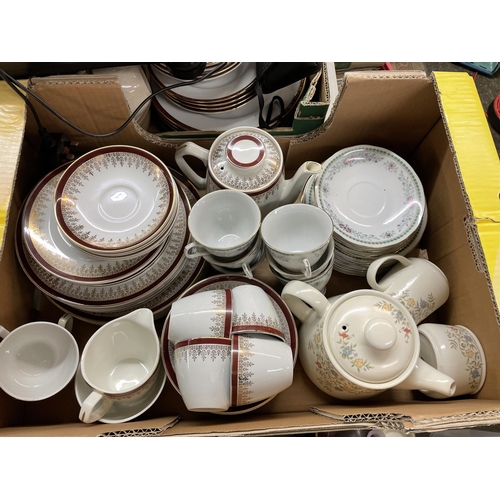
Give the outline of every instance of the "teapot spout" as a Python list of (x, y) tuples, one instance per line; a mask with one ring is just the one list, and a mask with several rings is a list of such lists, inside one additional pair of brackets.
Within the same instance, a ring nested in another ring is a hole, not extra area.
[(455, 380), (432, 367), (421, 359), (418, 360), (411, 374), (401, 383), (394, 387), (394, 389), (399, 389), (427, 391), (432, 391), (440, 394), (446, 397), (452, 397), (456, 390), (456, 384)]
[(283, 192), (280, 198), (280, 205), (289, 204), (295, 202), (305, 184), (311, 175), (317, 174), (322, 171), (322, 165), (313, 161), (308, 161), (301, 165), (292, 178), (285, 181), (284, 185)]

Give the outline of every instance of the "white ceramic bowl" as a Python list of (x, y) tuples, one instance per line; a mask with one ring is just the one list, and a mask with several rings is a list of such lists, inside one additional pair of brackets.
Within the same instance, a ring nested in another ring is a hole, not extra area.
[(47, 322), (33, 322), (21, 326), (9, 333), (0, 343), (0, 387), (9, 395), (19, 400), (28, 401), (36, 401), (46, 399), (60, 392), (72, 379), (78, 366), (79, 356), (79, 350), (75, 338), (67, 329), (55, 323)]

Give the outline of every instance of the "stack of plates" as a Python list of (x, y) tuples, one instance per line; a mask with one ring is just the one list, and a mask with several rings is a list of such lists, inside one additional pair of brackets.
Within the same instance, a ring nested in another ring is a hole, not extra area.
[(308, 182), (301, 201), (320, 207), (330, 215), (334, 224), (335, 255), (334, 269), (346, 274), (357, 275), (365, 275), (370, 263), (383, 255), (392, 254), (406, 255), (418, 244), (426, 227), (427, 219), (427, 210), (425, 197), (422, 185), (417, 175), (408, 163), (396, 154), (384, 148), (361, 145), (341, 150), (324, 162), (322, 172)]
[[(228, 67), (206, 79), (193, 84), (164, 91), (153, 98), (152, 105), (163, 124), (169, 129), (177, 131), (213, 130), (221, 131), (240, 126), (259, 126), (259, 104), (255, 89), (257, 73), (256, 63), (244, 62), (242, 63), (227, 63)], [(265, 94), (264, 99), (264, 114), (275, 96), (279, 96), (283, 101), (285, 110), (281, 116), (277, 108), (272, 115), (271, 125), (274, 126), (293, 112), (305, 90), (306, 78), (279, 90), (274, 94)], [(161, 64), (153, 64), (148, 67), (150, 76), (150, 81), (153, 92), (179, 82)]]
[[(198, 192), (178, 174), (168, 173), (172, 183), (170, 191), (162, 184), (159, 190), (164, 203), (170, 205), (168, 192), (175, 192), (178, 200), (174, 216), (170, 217), (158, 208), (156, 215), (160, 220), (147, 226), (160, 228), (171, 218), (169, 231), (161, 230), (156, 237), (152, 236), (153, 230), (149, 231), (146, 239), (138, 238), (141, 242), (140, 251), (131, 255), (122, 254), (125, 245), (118, 244), (120, 238), (110, 238), (112, 245), (103, 244), (100, 238), (78, 240), (79, 244), (65, 233), (58, 217), (57, 206), (58, 194), (69, 171), (73, 170), (73, 164), (69, 167), (63, 166), (44, 177), (28, 196), (19, 218), (16, 246), (18, 259), (24, 271), (33, 284), (62, 309), (86, 321), (99, 324), (127, 313), (138, 307), (149, 307), (158, 318), (167, 313), (172, 301), (198, 278), (206, 268), (203, 259), (186, 259), (183, 253), (184, 246), (191, 241), (187, 221), (191, 205), (199, 198)], [(127, 192), (124, 177), (116, 176), (113, 183), (106, 179), (108, 189), (115, 185), (114, 194)], [(103, 253), (88, 251), (88, 245), (81, 245), (82, 240), (98, 247)], [(148, 177), (149, 168), (143, 161), (140, 168), (143, 176)], [(80, 182), (85, 186), (87, 181), (83, 177)], [(109, 250), (118, 248), (120, 252), (114, 253)], [(94, 175), (88, 174), (89, 181)], [(150, 241), (148, 246), (142, 241)], [(105, 177), (96, 176), (104, 181)]]

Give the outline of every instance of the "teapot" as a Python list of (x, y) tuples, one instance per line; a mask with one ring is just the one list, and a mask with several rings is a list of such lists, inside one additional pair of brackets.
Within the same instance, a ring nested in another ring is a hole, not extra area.
[(327, 299), (321, 292), (306, 283), (299, 281), (291, 281), (283, 288), (281, 297), (301, 323), (299, 331), (299, 356), (304, 370), (313, 383), (324, 392), (338, 399), (349, 400), (363, 399), (374, 396), (388, 389), (425, 390), (434, 391), (448, 397), (453, 396), (457, 384), (452, 378), (440, 372), (420, 359), (420, 340), (416, 324), (409, 311), (394, 298), (377, 290), (357, 290)]
[[(306, 161), (296, 172), (292, 178), (285, 180), (283, 153), (276, 139), (268, 133), (260, 129), (252, 127), (237, 127), (226, 131), (217, 137), (209, 150), (201, 147), (192, 142), (186, 142), (179, 146), (175, 154), (175, 159), (179, 168), (198, 189), (204, 189), (207, 193), (220, 189), (233, 189), (243, 191), (252, 197), (260, 208), (263, 217), (279, 206), (295, 202), (308, 179), (322, 170), (321, 164), (313, 161)], [(199, 176), (186, 161), (185, 156), (192, 156), (201, 160), (208, 169), (205, 177)]]

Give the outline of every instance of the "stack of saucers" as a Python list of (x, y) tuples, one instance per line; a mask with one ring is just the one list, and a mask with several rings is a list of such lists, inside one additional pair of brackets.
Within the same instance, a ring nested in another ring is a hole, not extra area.
[[(152, 100), (152, 106), (160, 120), (168, 129), (178, 131), (210, 130), (223, 131), (239, 126), (259, 126), (259, 103), (255, 88), (257, 77), (256, 63), (242, 62), (238, 63), (228, 63), (202, 81), (168, 90), (155, 96)], [(264, 112), (266, 113), (275, 95), (283, 101), (284, 108), (280, 114), (274, 113), (270, 120), (272, 127), (292, 113), (305, 91), (306, 78), (279, 89), (276, 93), (264, 95)], [(162, 88), (177, 84), (181, 81), (172, 76), (165, 64), (150, 64), (148, 68), (151, 86), (154, 93)]]
[(126, 146), (112, 146), (101, 148), (81, 157), (68, 167), (63, 166), (44, 177), (28, 196), (20, 216), (16, 244), (18, 259), (25, 273), (38, 288), (62, 309), (86, 321), (100, 323), (146, 304), (160, 317), (174, 298), (198, 277), (203, 267), (201, 259), (190, 261), (183, 256), (183, 248), (191, 240), (186, 221), (192, 204), (197, 198), (160, 160), (146, 151)]
[(360, 145), (341, 150), (324, 162), (322, 172), (309, 181), (305, 187), (301, 201), (320, 207), (329, 214), (334, 224), (335, 256), (334, 269), (345, 274), (364, 276), (371, 262), (383, 255), (390, 254), (405, 255), (415, 248), (422, 236), (427, 222), (427, 209), (425, 195), (421, 182), (414, 170), (403, 158), (384, 148), (365, 145)]

